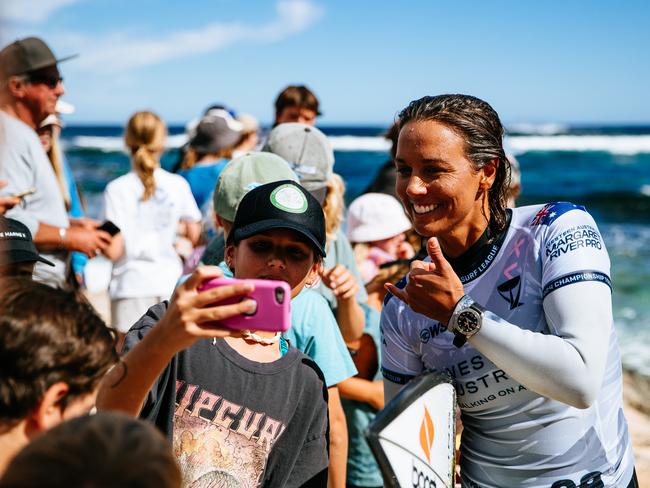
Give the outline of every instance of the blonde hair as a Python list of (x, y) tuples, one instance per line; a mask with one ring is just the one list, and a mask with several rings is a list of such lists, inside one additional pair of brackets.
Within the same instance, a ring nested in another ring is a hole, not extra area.
[(181, 164), (181, 170), (187, 170), (191, 168), (196, 164), (204, 159), (231, 159), (233, 156), (234, 147), (225, 148), (213, 153), (200, 153), (191, 147), (188, 147)]
[(343, 220), (345, 185), (343, 179), (338, 174), (334, 173), (330, 179), (326, 182), (326, 196), (322, 206), (325, 217), (327, 242), (336, 240), (336, 234)]
[(59, 146), (58, 137), (55, 132), (54, 127), (52, 127), (50, 148), (47, 154), (55, 173), (58, 185), (65, 204), (66, 210), (69, 211), (71, 207), (71, 200), (70, 191), (64, 169)]
[(142, 111), (134, 114), (128, 121), (125, 133), (125, 142), (131, 153), (133, 168), (143, 183), (144, 189), (142, 200), (146, 201), (155, 193), (154, 171), (160, 166), (159, 157), (163, 150), (167, 132), (167, 128), (159, 116), (152, 112)]

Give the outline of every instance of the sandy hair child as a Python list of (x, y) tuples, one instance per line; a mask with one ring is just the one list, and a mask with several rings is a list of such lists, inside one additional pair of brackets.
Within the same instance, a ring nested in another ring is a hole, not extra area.
[(169, 173), (160, 167), (160, 156), (164, 149), (167, 133), (166, 125), (155, 113), (143, 111), (134, 114), (128, 121), (125, 131), (125, 143), (131, 155), (132, 168), (130, 172), (114, 180), (107, 185), (104, 195), (105, 205), (105, 217), (121, 229), (105, 252), (106, 256), (114, 262), (110, 286), (112, 326), (118, 331), (121, 341), (131, 325), (138, 319), (147, 308), (170, 296), (182, 271), (182, 263), (174, 248), (177, 235), (184, 235), (193, 243), (197, 243), (200, 233), (201, 214), (192, 196), (189, 186), (182, 177)]
[(397, 199), (389, 195), (380, 193), (367, 193), (355, 199), (350, 205), (348, 210), (347, 235), (354, 248), (357, 261), (364, 283), (370, 282), (378, 272), (382, 264), (401, 259), (411, 259), (415, 254), (413, 248), (406, 240), (405, 232), (412, 228), (411, 223), (404, 213), (402, 206)]
[[(248, 334), (214, 326), (208, 323), (252, 311), (255, 305), (248, 299), (232, 305), (219, 305), (220, 301), (252, 291), (252, 285), (246, 282), (198, 291), (204, 281), (223, 275), (218, 267), (201, 267), (178, 288), (172, 301), (156, 305), (130, 330), (125, 343), (125, 368), (115, 368), (104, 382), (98, 402), (100, 409), (117, 409), (152, 420), (164, 432), (173, 439), (175, 451), (183, 472), (183, 484), (229, 482), (250, 486), (325, 486), (327, 482), (327, 390), (322, 374), (316, 364), (272, 332), (254, 331)], [(323, 213), (317, 201), (297, 183), (288, 180), (263, 185), (247, 193), (240, 203), (226, 246), (226, 259), (236, 278), (284, 280), (290, 285), (292, 298), (317, 277), (325, 251), (325, 229)]]

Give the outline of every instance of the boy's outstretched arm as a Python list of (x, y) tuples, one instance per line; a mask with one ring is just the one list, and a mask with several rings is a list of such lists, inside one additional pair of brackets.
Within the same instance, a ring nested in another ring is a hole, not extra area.
[(149, 391), (158, 377), (176, 353), (190, 346), (199, 338), (225, 337), (240, 334), (229, 329), (203, 326), (206, 322), (222, 320), (237, 315), (254, 311), (255, 303), (249, 300), (230, 305), (212, 305), (231, 296), (240, 296), (253, 290), (253, 286), (245, 283), (215, 287), (199, 293), (198, 288), (204, 281), (222, 276), (221, 270), (217, 267), (200, 267), (192, 276), (178, 287), (166, 313), (144, 338), (124, 356), (122, 361), (112, 368), (101, 383), (96, 403), (99, 410), (118, 410), (134, 416), (139, 414)]

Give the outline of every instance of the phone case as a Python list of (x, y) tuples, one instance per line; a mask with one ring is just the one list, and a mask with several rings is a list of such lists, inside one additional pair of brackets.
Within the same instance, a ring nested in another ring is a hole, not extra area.
[[(240, 315), (216, 322), (216, 325), (238, 330), (244, 330), (282, 332), (288, 330), (291, 324), (290, 310), (291, 290), (288, 284), (283, 281), (249, 279), (251, 280), (241, 280), (229, 278), (216, 278), (204, 283), (198, 291), (202, 291), (218, 286), (228, 285), (243, 281), (249, 282), (256, 286), (254, 290), (245, 296), (253, 300), (258, 304), (254, 314)], [(244, 297), (233, 297), (216, 303), (224, 305), (241, 302)]]

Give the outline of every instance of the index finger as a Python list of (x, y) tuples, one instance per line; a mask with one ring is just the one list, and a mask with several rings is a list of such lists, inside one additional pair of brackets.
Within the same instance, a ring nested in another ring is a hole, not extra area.
[(341, 264), (338, 264), (332, 269), (331, 276), (334, 279), (339, 279), (344, 276), (349, 275), (347, 274), (351, 275), (349, 269)]
[(214, 278), (218, 278), (223, 276), (223, 271), (217, 266), (213, 266), (199, 265), (186, 281), (185, 281), (178, 287), (187, 290), (195, 290), (204, 282)]
[(409, 304), (408, 299), (408, 292), (404, 289), (397, 288), (396, 286), (391, 283), (385, 283), (384, 286), (386, 290), (395, 296), (402, 301), (407, 304)]
[(202, 291), (192, 298), (192, 304), (197, 308), (202, 308), (207, 305), (211, 305), (236, 296), (244, 296), (254, 290), (254, 284), (247, 282), (237, 282), (233, 284), (217, 286)]

